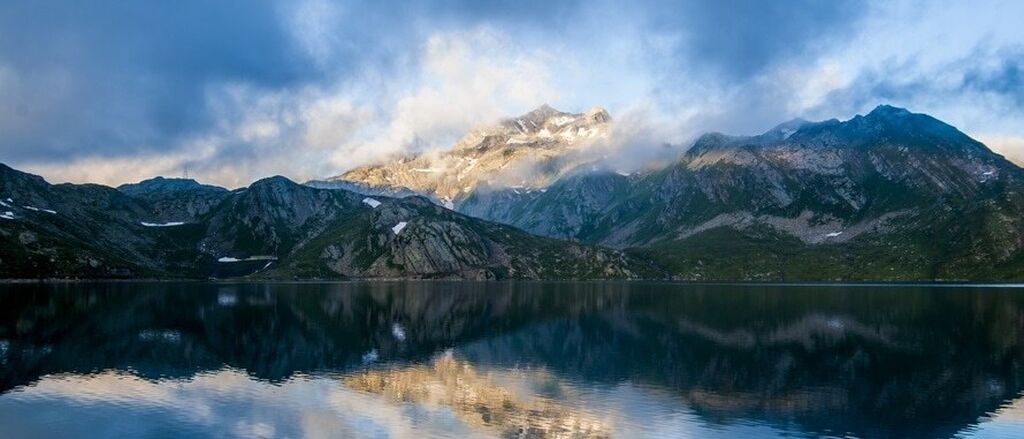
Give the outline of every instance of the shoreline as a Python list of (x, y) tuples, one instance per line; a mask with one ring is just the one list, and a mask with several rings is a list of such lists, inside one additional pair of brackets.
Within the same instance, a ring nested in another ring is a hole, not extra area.
[(29, 284), (88, 284), (111, 283), (203, 283), (228, 284), (327, 284), (388, 282), (452, 283), (627, 283), (671, 284), (701, 286), (721, 286), (840, 287), (935, 287), (1024, 288), (1024, 280), (1014, 281), (922, 280), (895, 281), (869, 280), (818, 280), (796, 281), (786, 280), (772, 281), (726, 280), (708, 281), (702, 280), (648, 279), (510, 279), (488, 280), (463, 279), (397, 278), (320, 279), (260, 279), (238, 278), (208, 279), (184, 278), (143, 278), (133, 279), (111, 278), (68, 279), (60, 278), (14, 278), (0, 280), (0, 285)]

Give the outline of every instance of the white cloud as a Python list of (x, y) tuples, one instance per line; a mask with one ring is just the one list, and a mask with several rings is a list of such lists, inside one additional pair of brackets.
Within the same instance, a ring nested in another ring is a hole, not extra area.
[(343, 25), (342, 20), (343, 16), (341, 6), (337, 3), (324, 0), (303, 0), (291, 4), (294, 8), (286, 13), (290, 13), (288, 17), (290, 24), (289, 29), (292, 35), (312, 59), (322, 66), (328, 65), (333, 61), (335, 53), (333, 49), (339, 42), (336, 36), (337, 30)]
[(184, 163), (191, 159), (186, 152), (165, 155), (148, 155), (113, 158), (94, 158), (82, 159), (69, 163), (30, 163), (19, 166), (20, 170), (44, 176), (52, 183), (62, 182), (85, 183), (97, 183), (115, 186), (125, 182), (138, 181), (160, 175), (177, 177), (184, 174)]
[(359, 106), (335, 90), (323, 90), (315, 88), (270, 93), (238, 85), (226, 85), (209, 92), (208, 100), (220, 123), (215, 130), (181, 144), (171, 152), (119, 157), (90, 157), (66, 163), (30, 163), (20, 166), (27, 171), (69, 182), (96, 182), (111, 185), (137, 181), (158, 175), (179, 177), (188, 169), (190, 178), (231, 188), (245, 186), (259, 178), (281, 174), (300, 181), (321, 176), (334, 170), (326, 158), (337, 148), (344, 147), (370, 116), (369, 109)]
[(333, 163), (341, 170), (374, 161), (393, 153), (430, 150), (449, 147), (463, 134), (475, 125), (517, 113), (545, 102), (557, 100), (560, 94), (552, 85), (552, 72), (549, 66), (554, 59), (553, 54), (542, 50), (519, 47), (506, 35), (489, 28), (479, 28), (471, 31), (436, 34), (427, 39), (421, 49), (420, 61), (415, 70), (399, 80), (409, 87), (392, 96), (384, 103), (381, 118), (386, 121), (381, 129), (361, 141), (355, 141), (338, 149), (332, 157)]

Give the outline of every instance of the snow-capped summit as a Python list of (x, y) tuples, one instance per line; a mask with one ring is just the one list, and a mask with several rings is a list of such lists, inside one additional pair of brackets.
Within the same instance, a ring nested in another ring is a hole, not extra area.
[(566, 113), (562, 113), (546, 104), (544, 104), (539, 107), (521, 116), (503, 120), (500, 125), (503, 127), (519, 133), (535, 133), (545, 128), (548, 121), (556, 118), (561, 119), (573, 116)]
[(605, 123), (611, 121), (611, 117), (609, 113), (602, 107), (595, 107), (584, 114), (585, 118), (592, 123)]
[(449, 206), (476, 190), (478, 186), (499, 187), (517, 187), (528, 190), (545, 186), (568, 170), (576, 166), (578, 153), (608, 134), (611, 121), (610, 114), (599, 106), (584, 113), (563, 112), (545, 104), (525, 114), (473, 129), (462, 138), (448, 151), (407, 156), (393, 162), (357, 168), (331, 180), (338, 182), (347, 182), (375, 188), (405, 189), (431, 197), (443, 204)]

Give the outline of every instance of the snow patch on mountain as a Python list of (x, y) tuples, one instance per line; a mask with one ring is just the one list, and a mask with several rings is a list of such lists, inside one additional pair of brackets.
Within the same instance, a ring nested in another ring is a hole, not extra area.
[(57, 212), (53, 210), (31, 206), (22, 206), (26, 209), (31, 210), (29, 211), (43, 212), (51, 214), (56, 214)]
[[(260, 261), (264, 260), (273, 262), (277, 260), (277, 257), (273, 256), (265, 255), (258, 255), (245, 258), (223, 257), (218, 258), (217, 262), (225, 263), (229, 263), (251, 261)], [(266, 265), (269, 266), (269, 263)]]
[(144, 222), (140, 222), (141, 225), (147, 227), (170, 227), (184, 225), (186, 222), (176, 221), (161, 223), (151, 223), (142, 221)]

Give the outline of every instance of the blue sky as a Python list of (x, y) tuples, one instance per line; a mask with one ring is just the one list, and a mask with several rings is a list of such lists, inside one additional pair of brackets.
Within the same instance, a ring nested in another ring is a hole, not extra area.
[(267, 175), (282, 174), (298, 180), (327, 176), (401, 152), (446, 148), (472, 126), (530, 110), (543, 103), (571, 112), (602, 106), (635, 137), (627, 148), (669, 142), (684, 145), (701, 132), (757, 133), (790, 118), (847, 118), (887, 102), (944, 119), (1014, 159), (1024, 155), (1024, 14), (1024, 2), (1016, 1), (654, 1), (465, 1), (359, 2), (320, 0), (135, 1), (9, 0), (0, 3), (0, 161), (60, 181), (121, 183), (158, 175), (180, 175), (186, 166), (196, 179), (234, 187)]

